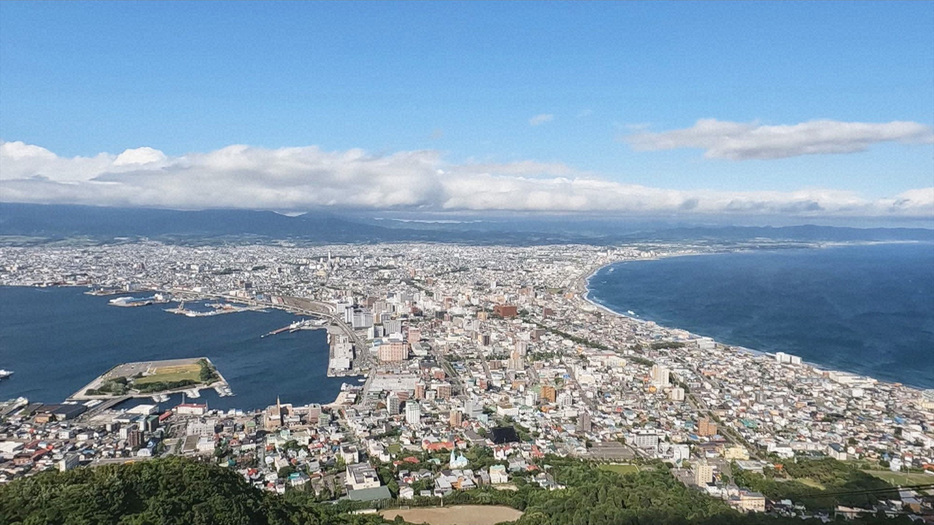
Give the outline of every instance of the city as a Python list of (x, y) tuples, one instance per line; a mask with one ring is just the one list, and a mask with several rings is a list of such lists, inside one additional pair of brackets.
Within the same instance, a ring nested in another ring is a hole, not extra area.
[(128, 2), (0, 2), (0, 525), (713, 525), (934, 524), (934, 2), (489, 2)]
[[(420, 244), (297, 246), (187, 246), (143, 242), (108, 246), (0, 247), (1, 286), (84, 286), (96, 291), (152, 292), (282, 309), (329, 320), (329, 375), (348, 376), (338, 399), (298, 407), (285, 398), (260, 411), (217, 411), (195, 399), (169, 408), (145, 403), (128, 410), (74, 402), (51, 405), (11, 399), (0, 412), (0, 481), (5, 482), (43, 470), (132, 461), (167, 455), (199, 456), (235, 470), (257, 488), (280, 493), (301, 489), (324, 501), (342, 497), (368, 505), (446, 496), (486, 485), (512, 491), (516, 475), (548, 491), (564, 488), (542, 465), (546, 457), (589, 459), (623, 471), (666, 462), (675, 478), (744, 512), (806, 517), (828, 515), (792, 500), (774, 500), (739, 482), (803, 459), (832, 458), (880, 475), (906, 473), (899, 485), (920, 487), (934, 472), (934, 393), (810, 365), (794, 355), (760, 353), (612, 312), (586, 299), (586, 279), (598, 268), (620, 261), (658, 258), (709, 251), (701, 246), (656, 244), (611, 247), (579, 245), (517, 247)], [(864, 508), (838, 505), (833, 512), (851, 516), (931, 511), (931, 499), (923, 487)]]

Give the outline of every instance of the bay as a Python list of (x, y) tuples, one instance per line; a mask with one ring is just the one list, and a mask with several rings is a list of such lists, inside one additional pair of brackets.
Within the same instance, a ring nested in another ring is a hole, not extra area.
[[(164, 312), (174, 304), (127, 308), (109, 306), (107, 297), (85, 295), (87, 289), (71, 287), (51, 288), (1, 287), (0, 292), (0, 368), (15, 371), (11, 377), (0, 381), (0, 400), (24, 396), (33, 401), (52, 403), (60, 402), (114, 365), (126, 362), (207, 356), (228, 382), (235, 395), (221, 398), (212, 390), (203, 390), (198, 402), (207, 401), (210, 408), (252, 410), (274, 404), (278, 395), (285, 402), (296, 404), (329, 403), (335, 399), (343, 382), (356, 379), (326, 377), (328, 350), (325, 330), (306, 330), (266, 337), (262, 335), (296, 321), (298, 317), (284, 311), (244, 312), (193, 318)], [(176, 395), (164, 407), (177, 403), (182, 396)]]
[(589, 281), (589, 299), (621, 314), (631, 310), (637, 318), (711, 337), (722, 343), (768, 352), (784, 351), (825, 368), (852, 372), (891, 382), (898, 382), (922, 388), (934, 388), (934, 245), (927, 243), (848, 245), (814, 249), (742, 252), (678, 257), (616, 263), (598, 270)]

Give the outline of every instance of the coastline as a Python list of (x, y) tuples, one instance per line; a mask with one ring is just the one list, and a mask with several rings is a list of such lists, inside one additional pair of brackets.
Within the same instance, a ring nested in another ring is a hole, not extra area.
[[(635, 259), (620, 259), (603, 264), (589, 271), (585, 271), (577, 281), (584, 283), (582, 289), (576, 291), (575, 295), (589, 305), (606, 314), (624, 319), (628, 321), (643, 324), (651, 323), (667, 330), (678, 330), (688, 333), (693, 338), (704, 338), (713, 340), (716, 345), (739, 352), (746, 352), (765, 357), (774, 358), (776, 353), (757, 349), (728, 344), (709, 336), (705, 336), (679, 327), (664, 325), (652, 320), (634, 317), (615, 310), (591, 297), (591, 279), (601, 271), (614, 265), (625, 262), (644, 261), (652, 261), (675, 257), (730, 254), (739, 253), (753, 253), (759, 250), (740, 249), (714, 252), (700, 252), (665, 255), (654, 255), (650, 257)], [(820, 373), (842, 373), (870, 379), (880, 384), (912, 390), (920, 393), (927, 390), (934, 390), (901, 382), (885, 380), (867, 374), (837, 369), (802, 359), (801, 366), (806, 366)], [(819, 249), (837, 247), (860, 246), (869, 246), (891, 244), (917, 244), (921, 241), (891, 241), (867, 242), (848, 242), (822, 243), (802, 249)]]

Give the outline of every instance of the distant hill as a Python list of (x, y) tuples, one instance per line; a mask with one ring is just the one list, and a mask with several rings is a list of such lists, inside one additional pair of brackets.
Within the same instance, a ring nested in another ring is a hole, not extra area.
[(357, 243), (417, 241), (523, 245), (577, 243), (605, 244), (623, 242), (652, 241), (668, 242), (681, 241), (740, 242), (758, 239), (809, 241), (877, 241), (910, 240), (934, 241), (934, 230), (919, 228), (874, 228), (870, 229), (807, 225), (780, 227), (703, 226), (675, 225), (611, 217), (595, 218), (568, 216), (499, 215), (469, 220), (412, 219), (386, 219), (366, 214), (314, 212), (296, 216), (288, 216), (269, 211), (233, 210), (212, 210), (190, 211), (144, 208), (119, 208), (67, 205), (48, 205), (0, 203), (0, 237), (27, 237), (32, 242), (46, 242), (85, 237), (102, 243), (124, 238), (148, 238), (166, 241), (191, 242), (282, 240), (309, 243)]
[(152, 237), (174, 236), (198, 238), (209, 238), (243, 236), (255, 236), (271, 238), (300, 238), (310, 241), (329, 241), (363, 242), (378, 240), (381, 236), (381, 228), (354, 223), (332, 216), (322, 214), (291, 217), (268, 211), (228, 210), (187, 211), (143, 208), (115, 208), (68, 205), (41, 205), (2, 203), (0, 207), (0, 234), (56, 238), (86, 236), (101, 239), (120, 237)]

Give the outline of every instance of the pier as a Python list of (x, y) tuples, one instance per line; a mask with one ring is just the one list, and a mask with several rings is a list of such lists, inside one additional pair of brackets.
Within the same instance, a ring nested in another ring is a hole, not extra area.
[[(295, 297), (281, 297), (283, 306), (288, 311), (302, 315), (316, 316), (329, 320), (332, 327), (343, 333), (354, 348), (354, 356), (351, 367), (345, 371), (334, 372), (329, 365), (328, 376), (350, 376), (363, 375), (364, 371), (368, 367), (370, 360), (368, 347), (358, 333), (341, 318), (336, 315), (336, 308), (333, 304)], [(332, 343), (328, 360), (334, 357), (334, 347)], [(329, 342), (332, 334), (329, 328)]]
[(126, 395), (105, 400), (101, 403), (89, 409), (79, 417), (82, 419), (89, 419), (104, 411), (120, 404), (134, 397), (135, 396)]
[(304, 320), (298, 321), (292, 323), (287, 326), (274, 330), (260, 337), (265, 337), (279, 334), (287, 331), (291, 333), (300, 330), (312, 330), (326, 328), (329, 323), (327, 319), (308, 319)]
[(265, 338), (265, 337), (277, 335), (284, 332), (289, 331), (290, 331), (290, 326), (287, 326), (274, 330), (262, 335), (261, 338)]

